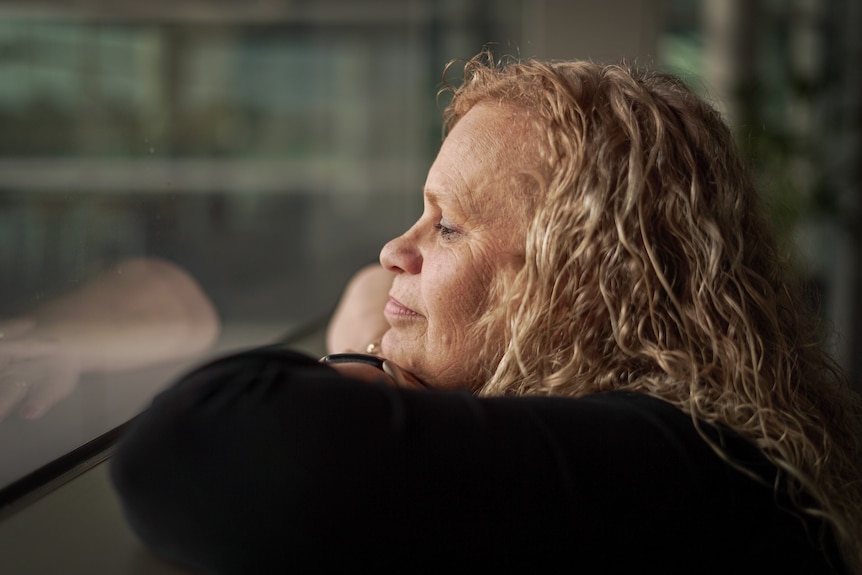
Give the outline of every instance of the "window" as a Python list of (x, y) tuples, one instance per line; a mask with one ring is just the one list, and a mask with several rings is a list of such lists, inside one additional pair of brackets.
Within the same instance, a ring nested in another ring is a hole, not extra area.
[[(499, 24), (476, 16), (483, 3), (404, 2), (393, 0), (362, 2), (200, 2), (149, 2), (141, 8), (123, 3), (53, 2), (32, 9), (27, 2), (3, 2), (0, 25), (0, 327), (6, 344), (22, 338), (9, 321), (79, 288), (130, 258), (155, 257), (171, 262), (192, 275), (214, 303), (222, 322), (219, 340), (204, 355), (120, 372), (59, 374), (72, 380), (69, 394), (38, 419), (23, 420), (14, 408), (0, 425), (0, 487), (6, 486), (128, 421), (180, 371), (219, 352), (266, 343), (319, 326), (334, 306), (346, 279), (359, 267), (376, 259), (383, 242), (405, 230), (421, 210), (421, 187), (442, 135), (435, 97), (445, 62), (477, 52)], [(0, 385), (13, 394), (25, 386), (31, 395), (45, 377), (31, 369), (25, 375), (7, 370)], [(80, 344), (88, 327), (86, 316), (66, 331)]]

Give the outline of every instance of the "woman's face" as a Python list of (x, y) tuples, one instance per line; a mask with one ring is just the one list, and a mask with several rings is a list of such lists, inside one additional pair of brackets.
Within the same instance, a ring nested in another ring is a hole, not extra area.
[(486, 298), (492, 278), (501, 274), (512, 276), (523, 266), (525, 232), (531, 212), (529, 197), (536, 190), (535, 181), (526, 175), (537, 166), (537, 136), (529, 126), (525, 111), (489, 104), (479, 104), (468, 112), (455, 126), (445, 140), (428, 174), (424, 192), (424, 213), (408, 231), (384, 245), (380, 258), (382, 265), (396, 274), (384, 313), (390, 326), (382, 341), (383, 354), (416, 375), (432, 388), (476, 388), (482, 383), (476, 357), (483, 343), (469, 337), (469, 326), (494, 303)]

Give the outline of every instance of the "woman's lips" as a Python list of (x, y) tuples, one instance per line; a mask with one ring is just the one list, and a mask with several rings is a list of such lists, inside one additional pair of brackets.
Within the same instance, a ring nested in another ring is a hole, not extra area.
[(421, 314), (418, 313), (407, 307), (396, 299), (390, 296), (384, 309), (384, 313), (386, 316), (401, 317), (421, 317)]

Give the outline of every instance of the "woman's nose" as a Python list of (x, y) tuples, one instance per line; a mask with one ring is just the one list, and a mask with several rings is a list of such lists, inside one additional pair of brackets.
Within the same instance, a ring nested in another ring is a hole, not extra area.
[(384, 245), (380, 254), (380, 263), (384, 268), (397, 273), (404, 272), (412, 274), (417, 274), (421, 271), (422, 263), (422, 258), (414, 239), (412, 238), (411, 229), (405, 233), (391, 240)]

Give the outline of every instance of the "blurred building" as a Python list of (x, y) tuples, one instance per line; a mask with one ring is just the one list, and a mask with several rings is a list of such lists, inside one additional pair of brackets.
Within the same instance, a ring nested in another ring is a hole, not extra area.
[[(120, 258), (143, 253), (171, 258), (191, 270), (213, 296), (229, 324), (255, 325), (262, 339), (328, 314), (350, 272), (375, 258), (384, 242), (407, 228), (421, 209), (421, 186), (442, 137), (436, 94), (448, 61), (473, 55), (487, 45), (504, 55), (552, 54), (615, 58), (649, 53), (656, 44), (658, 19), (643, 2), (596, 2), (588, 14), (563, 2), (375, 0), (359, 2), (186, 0), (139, 3), (78, 0), (46, 2), (0, 2), (0, 311), (8, 314), (34, 305)], [(616, 13), (634, 8), (633, 16), (617, 22)]]
[(329, 313), (346, 278), (359, 266), (375, 259), (383, 243), (406, 228), (421, 210), (419, 192), (441, 137), (437, 94), (446, 62), (473, 55), (486, 46), (503, 55), (638, 61), (683, 74), (721, 105), (750, 157), (790, 255), (796, 253), (838, 334), (834, 345), (840, 360), (858, 375), (862, 324), (858, 212), (860, 149), (859, 3), (848, 0), (600, 0), (576, 2), (561, 0), (151, 0), (139, 3), (103, 0), (4, 0), (0, 2), (0, 316), (14, 314), (72, 286), (119, 258), (143, 254), (166, 256), (190, 270), (213, 296), (227, 323), (262, 340), (316, 321)]

